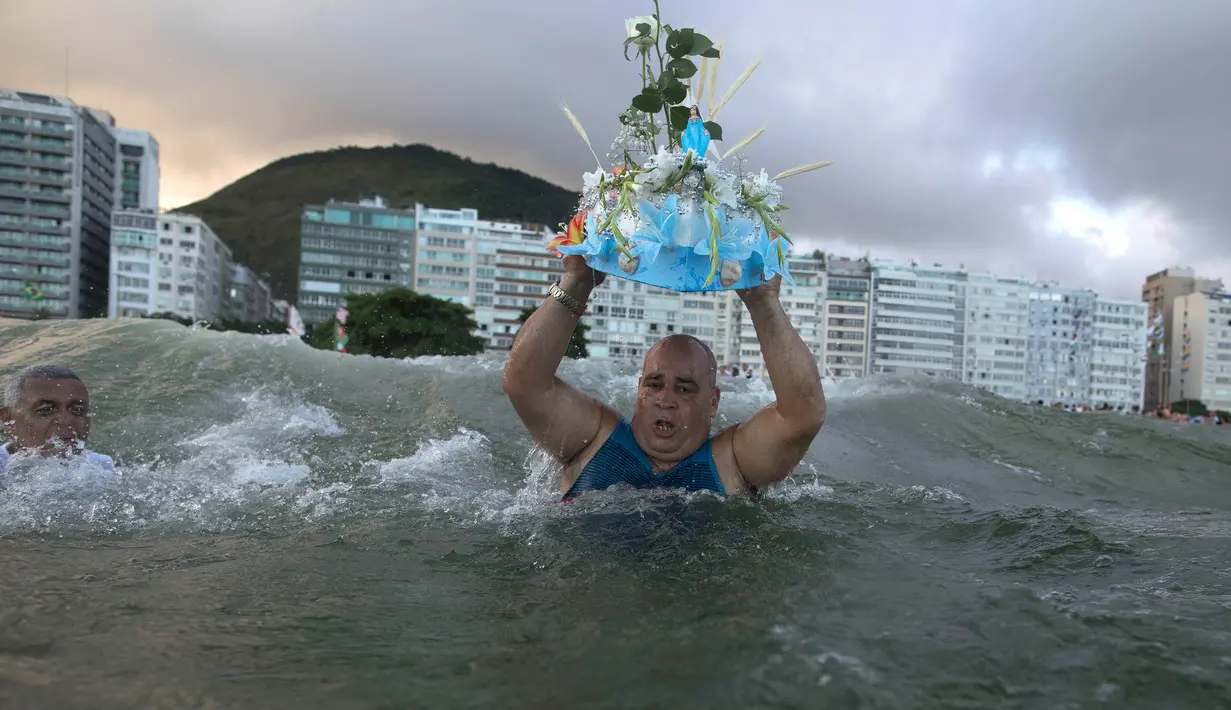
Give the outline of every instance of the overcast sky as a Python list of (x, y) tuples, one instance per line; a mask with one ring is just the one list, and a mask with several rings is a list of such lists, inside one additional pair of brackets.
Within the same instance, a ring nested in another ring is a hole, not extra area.
[[(762, 0), (759, 4), (663, 0), (665, 23), (693, 27), (724, 43), (719, 94), (757, 57), (763, 64), (719, 117), (729, 146), (761, 126), (767, 133), (748, 149), (749, 165), (775, 172), (812, 160), (834, 160), (833, 167), (784, 180), (789, 228), (802, 246), (846, 253), (936, 261), (1137, 297), (1146, 274), (1179, 263), (1231, 279), (1231, 0)], [(641, 85), (636, 66), (622, 58), (623, 18), (652, 12), (652, 0), (210, 0), (0, 0), (0, 87), (63, 94), (66, 84), (73, 100), (111, 111), (122, 126), (150, 130), (161, 143), (164, 207), (194, 201), (280, 156), (345, 144), (426, 143), (479, 160), (521, 169), (575, 190), (594, 160), (557, 108), (563, 98), (577, 114), (602, 157), (618, 129), (617, 115)]]

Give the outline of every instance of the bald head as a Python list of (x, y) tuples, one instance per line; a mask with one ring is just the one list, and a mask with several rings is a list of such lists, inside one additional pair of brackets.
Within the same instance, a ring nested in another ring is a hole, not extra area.
[(717, 382), (717, 362), (712, 350), (706, 342), (694, 336), (686, 334), (672, 334), (661, 339), (650, 348), (646, 355), (646, 360), (650, 360), (650, 354), (662, 348), (668, 348), (674, 351), (689, 352), (704, 362), (704, 371), (708, 373), (708, 386), (715, 386)]

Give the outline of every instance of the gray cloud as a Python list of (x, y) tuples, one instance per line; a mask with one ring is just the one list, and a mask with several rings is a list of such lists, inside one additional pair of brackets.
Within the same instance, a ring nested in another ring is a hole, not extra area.
[[(1231, 246), (1222, 238), (1231, 222), (1231, 201), (1224, 198), (1231, 162), (1231, 82), (1220, 76), (1231, 63), (1231, 4), (1215, 0), (1178, 3), (1036, 0), (994, 2), (885, 0), (863, 3), (783, 1), (754, 6), (674, 0), (662, 6), (667, 22), (693, 26), (725, 42), (719, 92), (758, 56), (763, 64), (719, 118), (730, 144), (762, 126), (768, 130), (748, 151), (749, 163), (773, 172), (816, 159), (833, 159), (832, 167), (785, 181), (791, 226), (803, 246), (913, 257), (1093, 287), (1132, 297), (1145, 274), (1178, 261), (1231, 277)], [(153, 130), (163, 145), (164, 193), (175, 202), (189, 202), (281, 155), (346, 143), (424, 142), (480, 160), (517, 167), (572, 187), (593, 161), (556, 106), (566, 99), (603, 155), (617, 129), (616, 115), (640, 84), (634, 67), (620, 56), (623, 18), (649, 11), (653, 3), (478, 2), (240, 2), (31, 0), (0, 5), (0, 26), (17, 28), (0, 48), (0, 85), (54, 92), (63, 90), (63, 48), (46, 40), (60, 36), (73, 48), (72, 95), (79, 101), (111, 110), (123, 124)], [(1091, 225), (1052, 229), (1049, 207), (1060, 198), (1078, 198), (1120, 217), (1120, 224), (1094, 225), (1122, 249), (1113, 255), (1075, 236)], [(1001, 169), (988, 172), (992, 155), (1001, 155)]]

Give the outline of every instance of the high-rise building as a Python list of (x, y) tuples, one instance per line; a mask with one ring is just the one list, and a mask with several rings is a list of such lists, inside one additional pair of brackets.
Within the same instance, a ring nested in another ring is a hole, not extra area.
[(330, 201), (323, 205), (305, 205), (301, 218), (301, 257), (297, 308), (308, 325), (331, 319), (339, 306), (344, 304), (344, 294), (379, 293), (393, 286), (413, 287), (416, 216), (413, 210), (391, 209), (380, 196), (372, 194), (355, 203)]
[(825, 342), (822, 374), (838, 378), (867, 376), (871, 361), (869, 351), (872, 317), (872, 272), (869, 260), (842, 258), (829, 255), (821, 266), (827, 278), (824, 307)]
[(1031, 289), (1029, 307), (1028, 397), (1033, 401), (1041, 401), (1047, 405), (1058, 403), (1068, 406), (1088, 405), (1092, 380), (1093, 312), (1096, 295), (1092, 290), (1062, 288), (1053, 283), (1040, 283)]
[(1163, 319), (1163, 349), (1151, 348), (1150, 358), (1147, 362), (1144, 406), (1148, 411), (1171, 403), (1167, 399), (1172, 388), (1170, 378), (1178, 361), (1173, 360), (1169, 347), (1174, 336), (1173, 319), (1175, 299), (1194, 293), (1219, 292), (1225, 287), (1220, 279), (1199, 278), (1191, 268), (1177, 266), (1149, 275), (1142, 288), (1142, 301), (1149, 303), (1149, 318), (1153, 319), (1160, 313)]
[(1149, 319), (1147, 304), (1140, 301), (1117, 299), (1099, 296), (1094, 301), (1094, 313), (1090, 403), (1094, 406), (1103, 406), (1127, 410), (1140, 409), (1143, 403), (1146, 369), (1145, 352), (1147, 345), (1146, 339)]
[(1141, 406), (1145, 374), (1147, 307), (1141, 302), (1108, 298), (1087, 289), (1064, 289), (1053, 283), (1035, 284), (1030, 293), (1027, 399), (1051, 405), (1106, 407), (1128, 410)]
[(962, 379), (964, 336), (964, 294), (965, 270), (939, 266), (923, 267), (913, 262), (909, 265), (874, 259), (871, 265), (873, 280), (871, 341), (872, 357), (870, 372), (902, 375), (925, 374), (958, 380)]
[(1027, 280), (980, 273), (970, 273), (966, 275), (964, 310), (964, 362), (962, 382), (981, 387), (1009, 399), (1024, 401), (1028, 397), (1027, 376), (1030, 284)]
[(150, 132), (121, 128), (114, 130), (118, 143), (117, 206), (121, 209), (138, 209), (159, 210), (160, 167), (159, 144)]
[(549, 233), (544, 228), (510, 222), (479, 220), (475, 217), (476, 251), (472, 276), (473, 280), (475, 317), (482, 335), (492, 349), (508, 349), (520, 325), (520, 315), (528, 308), (536, 308), (547, 286), (563, 275), (562, 263), (543, 248)]
[(203, 220), (191, 215), (172, 213), (160, 215), (153, 209), (115, 210), (112, 216), (112, 239), (108, 316), (113, 317), (138, 317), (167, 313), (194, 320), (216, 320), (231, 318), (252, 322), (269, 319), (272, 310), (272, 299), (269, 286), (247, 267), (234, 262), (231, 251)]
[(82, 107), (63, 97), (0, 89), (0, 315), (29, 318), (41, 313), (53, 317), (88, 317), (106, 314), (111, 213), (115, 203), (117, 142), (113, 133), (114, 121), (106, 112)]
[[(794, 284), (783, 281), (780, 286), (779, 299), (785, 312), (803, 341), (819, 364), (825, 359), (826, 325), (846, 318), (836, 316), (826, 319), (825, 311), (827, 279), (824, 258), (819, 254), (814, 257), (790, 257), (786, 262)], [(729, 301), (728, 307), (735, 315), (734, 322), (738, 348), (732, 355), (728, 364), (738, 365), (746, 370), (749, 366), (757, 376), (766, 376), (765, 361), (750, 314), (740, 300), (730, 292), (718, 292), (713, 298)]]
[(138, 317), (152, 314), (157, 303), (159, 260), (158, 261), (159, 219), (156, 210), (114, 210), (111, 219), (111, 248), (110, 252), (108, 317)]
[(1231, 411), (1231, 295), (1220, 291), (1207, 291), (1177, 297), (1172, 304), (1172, 330), (1169, 344), (1171, 368), (1166, 404), (1181, 400), (1199, 400), (1211, 410)]
[(225, 317), (247, 322), (260, 322), (273, 319), (274, 301), (269, 285), (257, 275), (255, 271), (243, 264), (233, 263), (225, 281), (224, 311)]

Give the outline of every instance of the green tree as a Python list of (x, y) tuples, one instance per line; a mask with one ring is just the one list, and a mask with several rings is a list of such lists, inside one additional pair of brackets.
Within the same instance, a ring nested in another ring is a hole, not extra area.
[[(348, 338), (346, 349), (348, 353), (391, 358), (403, 358), (436, 355), (472, 355), (483, 351), (484, 340), (472, 333), (477, 327), (471, 308), (399, 287), (376, 294), (351, 294), (346, 296), (348, 316), (345, 328)], [(322, 349), (334, 349), (335, 320), (331, 319), (314, 325), (309, 341), (312, 346)]]
[[(586, 334), (591, 328), (583, 322), (579, 322), (571, 334), (570, 340), (564, 356), (574, 359), (584, 359), (589, 357), (588, 346), (588, 339)], [(524, 308), (519, 315), (518, 320), (520, 324), (524, 323), (536, 309), (534, 308)]]

